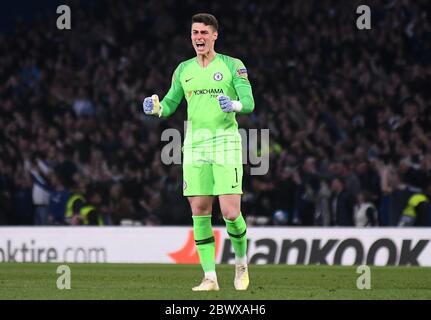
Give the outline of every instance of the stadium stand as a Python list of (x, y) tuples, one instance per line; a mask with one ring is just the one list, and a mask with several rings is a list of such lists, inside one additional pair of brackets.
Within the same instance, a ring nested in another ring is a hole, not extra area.
[[(372, 30), (358, 30), (356, 8), (362, 1), (261, 1), (238, 0), (225, 7), (220, 1), (206, 4), (196, 1), (167, 1), (109, 0), (103, 1), (72, 2), (72, 30), (55, 29), (56, 11), (14, 22), (14, 28), (0, 35), (0, 225), (12, 225), (93, 223), (98, 224), (189, 225), (191, 213), (187, 201), (182, 195), (181, 166), (161, 164), (161, 132), (168, 127), (182, 130), (186, 112), (184, 103), (172, 118), (155, 120), (146, 118), (142, 111), (143, 97), (155, 92), (162, 96), (169, 87), (173, 70), (179, 62), (193, 55), (189, 37), (190, 16), (194, 13), (205, 11), (217, 16), (221, 26), (216, 50), (229, 55), (243, 57), (252, 83), (256, 105), (253, 115), (237, 117), (241, 128), (270, 128), (270, 169), (267, 175), (259, 176), (244, 175), (243, 210), (250, 224), (277, 224), (313, 226), (374, 226), (431, 225), (429, 200), (423, 198), (419, 209), (412, 196), (420, 194), (431, 196), (431, 24), (431, 8), (426, 0), (410, 1), (400, 0), (372, 2)], [(99, 219), (72, 220), (58, 213), (72, 194), (80, 194)]]

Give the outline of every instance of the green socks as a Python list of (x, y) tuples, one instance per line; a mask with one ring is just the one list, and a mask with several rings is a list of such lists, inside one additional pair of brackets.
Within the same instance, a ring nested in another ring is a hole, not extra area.
[(196, 246), (202, 267), (205, 273), (211, 272), (215, 272), (215, 241), (211, 221), (211, 215), (204, 216), (192, 216), (193, 220), (194, 236)]
[[(207, 274), (215, 273), (215, 242), (211, 219), (211, 215), (206, 215), (204, 216), (192, 216), (193, 221), (194, 235), (195, 243), (203, 270)], [(247, 250), (246, 223), (241, 213), (234, 221), (232, 221), (225, 219), (228, 234), (235, 252), (236, 260), (236, 264), (247, 264), (247, 258), (246, 256)]]
[(247, 250), (246, 224), (246, 223), (241, 213), (233, 222), (224, 218), (225, 222), (226, 222), (227, 232), (230, 238), (235, 253), (236, 259), (236, 264), (246, 264), (247, 262), (246, 256)]

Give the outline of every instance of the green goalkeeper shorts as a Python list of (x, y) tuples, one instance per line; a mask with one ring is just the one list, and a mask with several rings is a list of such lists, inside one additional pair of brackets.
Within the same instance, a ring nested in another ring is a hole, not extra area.
[(183, 196), (217, 195), (234, 194), (242, 194), (242, 179), (243, 175), (242, 154), (242, 150), (227, 150), (210, 153), (207, 150), (190, 149), (184, 150), (183, 175)]

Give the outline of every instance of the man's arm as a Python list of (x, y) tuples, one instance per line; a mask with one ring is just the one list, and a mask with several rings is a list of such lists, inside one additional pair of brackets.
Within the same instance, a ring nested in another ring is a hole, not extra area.
[(168, 117), (175, 112), (183, 97), (184, 97), (184, 92), (180, 80), (180, 73), (182, 69), (181, 63), (175, 71), (173, 75), (172, 80), (171, 86), (168, 92), (164, 98), (160, 103), (158, 100), (158, 96), (154, 95), (150, 97), (145, 98), (143, 105), (144, 111), (147, 114), (156, 114), (160, 117)]
[(240, 114), (246, 114), (251, 113), (254, 109), (254, 100), (251, 85), (248, 76), (247, 70), (241, 60), (236, 59), (235, 69), (235, 73), (233, 76), (233, 84), (238, 96), (239, 102), (243, 105), (239, 111)]
[(252, 112), (254, 108), (254, 100), (251, 85), (248, 76), (247, 70), (241, 60), (237, 59), (229, 58), (226, 61), (232, 75), (232, 79), (235, 90), (238, 97), (238, 100), (231, 101), (228, 96), (219, 96), (218, 100), (223, 111), (226, 112), (236, 112), (242, 114), (247, 114)]
[(184, 91), (182, 87), (180, 79), (180, 75), (182, 68), (181, 63), (175, 71), (173, 75), (172, 80), (171, 86), (168, 92), (164, 98), (161, 102), (161, 109), (160, 116), (167, 117), (174, 113), (184, 96)]

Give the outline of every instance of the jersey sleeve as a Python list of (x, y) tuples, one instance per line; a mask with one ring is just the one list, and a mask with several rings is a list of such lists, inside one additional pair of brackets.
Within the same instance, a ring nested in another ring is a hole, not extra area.
[(233, 59), (233, 62), (231, 68), (233, 80), (233, 84), (236, 92), (238, 96), (239, 100), (243, 106), (240, 114), (247, 114), (252, 112), (254, 108), (254, 100), (251, 85), (248, 76), (247, 70), (242, 61), (238, 59)]
[(161, 113), (161, 117), (168, 117), (174, 113), (184, 96), (184, 91), (182, 87), (180, 79), (180, 75), (182, 70), (182, 65), (180, 64), (176, 69), (173, 75), (170, 89), (161, 102), (162, 109)]

